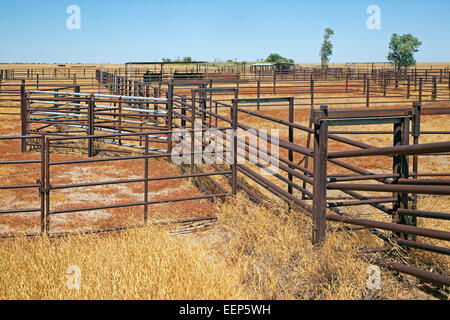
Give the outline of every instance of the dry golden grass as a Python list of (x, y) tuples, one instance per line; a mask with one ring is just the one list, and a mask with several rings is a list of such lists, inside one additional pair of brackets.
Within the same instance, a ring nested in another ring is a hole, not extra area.
[[(218, 206), (219, 225), (211, 232), (187, 237), (170, 235), (167, 230), (152, 226), (110, 234), (79, 236), (50, 240), (44, 238), (7, 240), (0, 243), (0, 299), (397, 299), (411, 297), (420, 297), (420, 293), (404, 283), (397, 282), (390, 272), (382, 273), (382, 290), (369, 290), (366, 286), (366, 272), (369, 264), (356, 254), (363, 244), (358, 234), (332, 233), (323, 247), (319, 249), (312, 246), (309, 239), (310, 221), (293, 212), (289, 215), (274, 216), (272, 211), (250, 203), (242, 194), (237, 199)], [(81, 290), (69, 290), (66, 285), (68, 277), (67, 271), (70, 266), (78, 266), (81, 271)]]
[[(143, 229), (127, 231), (114, 235), (106, 235), (76, 236), (64, 239), (50, 241), (44, 238), (34, 239), (19, 239), (2, 243), (0, 251), (0, 269), (3, 273), (0, 277), (0, 299), (228, 299), (240, 299), (248, 297), (244, 292), (244, 288), (238, 286), (237, 274), (227, 267), (224, 261), (213, 261), (206, 250), (180, 238), (171, 237), (166, 231), (149, 227)], [(73, 265), (78, 266), (81, 270), (81, 290), (69, 290), (66, 285), (68, 268)]]

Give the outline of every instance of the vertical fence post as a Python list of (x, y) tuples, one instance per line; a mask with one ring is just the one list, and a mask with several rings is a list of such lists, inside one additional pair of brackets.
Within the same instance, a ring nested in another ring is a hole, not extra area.
[(415, 68), (413, 75), (414, 73), (414, 89), (416, 92), (417, 88), (417, 77), (418, 73), (417, 72), (417, 68)]
[[(80, 86), (78, 85), (79, 86), (75, 86), (74, 89), (74, 93), (80, 93)], [(80, 108), (82, 107), (78, 106), (75, 109), (78, 114), (80, 113)], [(79, 102), (75, 101), (72, 103), (79, 104), (80, 104)], [(57, 95), (54, 96), (57, 97)]]
[(368, 75), (364, 74), (363, 81), (363, 94), (366, 94), (366, 88), (367, 80), (367, 76)]
[[(402, 193), (394, 192), (393, 197), (399, 200), (393, 204), (393, 222), (400, 224), (409, 225), (415, 225), (415, 218), (413, 218), (398, 214), (398, 209), (408, 209), (408, 193)], [(394, 124), (394, 146), (409, 145), (409, 124), (410, 118), (406, 117), (399, 122)], [(409, 175), (409, 171), (408, 156), (402, 155), (394, 155), (393, 160), (393, 173), (399, 175), (399, 179), (408, 179)], [(395, 233), (395, 236), (407, 240), (410, 236), (407, 234), (399, 233)], [(413, 239), (415, 238), (411, 237)]]
[(409, 74), (407, 77), (407, 99), (410, 99), (411, 82), (411, 80)]
[(187, 109), (186, 103), (187, 101), (184, 95), (181, 100), (181, 115), (182, 113), (181, 124), (182, 128), (186, 129), (186, 107)]
[(398, 70), (395, 74), (395, 89), (398, 89), (399, 85), (399, 72)]
[(45, 140), (45, 135), (42, 135), (41, 138), (41, 147), (40, 145), (41, 151), (41, 178), (39, 182), (40, 184), (40, 188), (39, 190), (40, 194), (41, 208), (40, 206), (41, 212), (41, 217), (40, 222), (41, 230), (41, 234), (45, 234), (45, 206), (46, 192), (45, 181), (46, 177), (45, 172), (46, 165), (45, 148), (46, 147)]
[(438, 91), (437, 82), (437, 76), (433, 76), (433, 84), (432, 97), (432, 101), (436, 101), (437, 99), (437, 89)]
[(45, 233), (48, 237), (49, 234), (50, 228), (50, 163), (50, 148), (49, 141), (47, 137), (45, 137), (45, 191)]
[(450, 100), (450, 75), (448, 78), (448, 84), (449, 98)]
[[(311, 102), (310, 111), (309, 128), (313, 128), (314, 116), (314, 79), (313, 81), (312, 76), (311, 74), (310, 86)], [(308, 149), (310, 148), (311, 144), (311, 138), (312, 134), (308, 131), (307, 139), (307, 143), (306, 145)], [(305, 155), (304, 160), (304, 168), (308, 170), (309, 164), (309, 157)], [(306, 199), (306, 195), (302, 192), (302, 200)], [(306, 186), (306, 181), (303, 181), (303, 187), (305, 190)]]
[[(294, 122), (294, 98), (290, 96), (289, 101), (289, 122), (292, 123)], [(289, 141), (290, 143), (294, 143), (294, 131), (293, 127), (289, 124)], [(293, 163), (294, 161), (294, 155), (293, 151), (289, 148), (288, 155), (289, 161)], [(293, 188), (291, 184), (288, 185), (288, 190), (289, 194), (293, 195)], [(293, 176), (290, 172), (288, 178), (290, 182), (293, 182)], [(288, 166), (292, 169), (293, 169), (291, 165)]]
[[(21, 80), (21, 135), (23, 136), (27, 136), (28, 118), (27, 106), (28, 100), (27, 102), (26, 87), (25, 80)], [(22, 139), (21, 146), (21, 152), (26, 152), (27, 146), (27, 141), (26, 139)]]
[(349, 91), (349, 73), (347, 73), (346, 76), (346, 93), (350, 92)]
[(273, 84), (273, 93), (275, 96), (276, 92), (276, 81), (277, 79), (276, 72), (274, 69)]
[(232, 131), (233, 137), (232, 148), (233, 162), (231, 168), (232, 166), (232, 194), (235, 195), (237, 194), (237, 166), (238, 152), (237, 147), (238, 141), (237, 137), (238, 121), (238, 101), (236, 95), (234, 100), (233, 98), (231, 116), (232, 114), (232, 125), (233, 133)]
[(419, 80), (419, 103), (422, 103), (423, 97), (423, 80), (421, 77)]
[[(259, 79), (257, 82), (257, 98), (260, 99), (261, 89), (261, 82)], [(257, 105), (257, 109), (259, 112), (260, 108), (260, 103), (258, 99)], [(449, 85), (449, 89), (450, 91), (450, 87)]]
[[(93, 137), (94, 133), (94, 95), (92, 94), (89, 101), (88, 112), (88, 135)], [(94, 141), (92, 137), (88, 137), (88, 157), (93, 157), (94, 155)]]
[(328, 133), (328, 124), (327, 120), (328, 108), (327, 106), (321, 106), (321, 115), (318, 120), (315, 115), (314, 124), (314, 170), (313, 197), (313, 224), (312, 243), (315, 245), (321, 244), (325, 241), (326, 223), (326, 209), (327, 181)]
[[(209, 111), (212, 112), (213, 100), (213, 94), (214, 93), (210, 92), (209, 97)], [(210, 114), (208, 115), (209, 119), (209, 126), (211, 129), (212, 125), (212, 115)], [(213, 81), (211, 78), (209, 81), (209, 86), (212, 90), (213, 86)], [(206, 101), (205, 103), (205, 108), (206, 106)], [(245, 65), (244, 68), (245, 70)]]
[[(118, 110), (118, 130), (119, 136), (122, 132), (122, 97), (119, 97)], [(119, 144), (121, 147), (122, 143), (122, 140), (120, 136), (119, 137)]]
[(369, 107), (370, 105), (370, 78), (367, 78), (366, 87), (366, 107)]
[[(200, 104), (201, 112), (202, 118), (201, 116), (202, 123), (202, 127), (207, 125), (206, 124), (207, 117), (206, 110), (207, 105), (206, 98), (206, 90), (203, 90), (199, 92)], [(206, 89), (206, 86), (202, 84), (201, 89)]]
[(191, 174), (194, 174), (195, 149), (195, 129), (196, 109), (195, 104), (196, 106), (196, 91), (192, 89), (192, 97), (191, 116), (191, 130), (192, 128), (191, 137)]
[[(159, 98), (160, 96), (160, 92), (158, 88), (154, 88), (153, 96)], [(156, 103), (154, 103), (154, 110), (157, 111), (159, 109), (159, 105)], [(157, 123), (158, 123), (158, 117), (156, 117), (156, 113), (153, 116), (154, 122)]]
[(167, 152), (170, 154), (172, 151), (172, 132), (173, 110), (173, 90), (174, 88), (173, 83), (170, 82), (168, 85), (167, 107), (167, 116), (168, 118), (167, 123), (168, 137), (168, 143)]
[[(419, 143), (419, 139), (421, 131), (420, 124), (421, 126), (421, 104), (418, 102), (414, 102), (413, 105), (414, 110), (413, 123), (413, 144), (415, 145)], [(413, 156), (413, 165), (414, 179), (418, 179), (419, 163), (418, 165), (419, 158), (417, 154), (416, 154), (414, 155)], [(412, 209), (417, 210), (417, 194), (412, 194), (412, 198), (413, 196)]]
[(145, 154), (144, 173), (145, 177), (143, 178), (145, 179), (144, 184), (144, 223), (147, 223), (148, 219), (148, 203), (149, 173), (149, 137), (147, 132), (145, 135)]

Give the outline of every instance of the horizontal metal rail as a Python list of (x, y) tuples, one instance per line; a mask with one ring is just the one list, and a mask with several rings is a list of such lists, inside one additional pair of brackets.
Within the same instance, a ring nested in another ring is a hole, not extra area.
[(385, 155), (417, 155), (429, 153), (434, 152), (446, 152), (450, 151), (450, 142), (440, 142), (436, 143), (422, 144), (403, 146), (390, 147), (378, 148), (374, 148), (362, 150), (354, 150), (334, 152), (329, 153), (328, 156), (329, 159), (341, 158), (360, 157), (366, 156)]

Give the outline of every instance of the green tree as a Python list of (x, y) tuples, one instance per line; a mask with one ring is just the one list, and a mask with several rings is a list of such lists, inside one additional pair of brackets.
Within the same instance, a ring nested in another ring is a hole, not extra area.
[(294, 60), (283, 57), (277, 53), (271, 53), (265, 60), (265, 62), (270, 63), (294, 63)]
[(330, 28), (326, 28), (325, 31), (323, 38), (324, 38), (320, 52), (321, 60), (321, 64), (322, 68), (328, 68), (328, 64), (331, 56), (333, 53), (333, 45), (330, 40), (331, 36), (334, 35), (334, 31)]
[(162, 62), (169, 63), (171, 62), (171, 59), (169, 58), (162, 58)]
[(418, 39), (411, 34), (405, 34), (401, 36), (395, 33), (394, 33), (391, 38), (389, 45), (389, 52), (387, 57), (389, 61), (393, 62), (396, 70), (400, 70), (402, 68), (407, 68), (412, 66), (416, 64), (416, 59), (415, 61), (414, 55), (422, 44)]
[(192, 62), (192, 58), (190, 57), (184, 57), (183, 60), (183, 62), (187, 63), (191, 63)]

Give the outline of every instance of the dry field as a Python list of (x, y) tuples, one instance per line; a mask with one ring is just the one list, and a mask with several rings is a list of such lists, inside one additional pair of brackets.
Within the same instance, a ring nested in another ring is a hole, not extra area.
[[(266, 190), (247, 180), (241, 180), (266, 197), (266, 206), (253, 204), (243, 193), (223, 203), (204, 200), (157, 205), (150, 208), (150, 222), (155, 222), (194, 217), (216, 216), (219, 220), (212, 225), (200, 225), (202, 232), (188, 233), (176, 226), (162, 227), (151, 223), (146, 227), (118, 232), (93, 235), (81, 235), (58, 239), (34, 238), (19, 238), (0, 241), (0, 299), (433, 299), (420, 290), (421, 285), (416, 278), (383, 270), (381, 290), (369, 290), (366, 284), (369, 262), (360, 254), (363, 249), (381, 247), (384, 243), (366, 230), (354, 231), (329, 232), (324, 246), (318, 250), (311, 245), (311, 221), (299, 212), (292, 211)], [(143, 196), (142, 183), (110, 187), (106, 186), (56, 193), (53, 199), (56, 209), (70, 208), (62, 205), (69, 203), (75, 207), (100, 205), (113, 198), (118, 205), (122, 202), (139, 201)], [(51, 174), (56, 184), (77, 181), (85, 182), (137, 177), (143, 165), (136, 160), (104, 165), (85, 165), (81, 168), (59, 167)], [(143, 218), (141, 211), (123, 208), (85, 214), (66, 214), (55, 218), (51, 223), (55, 231), (73, 230), (135, 223)], [(177, 181), (162, 181), (150, 185), (150, 200), (200, 194), (198, 190), (187, 180), (181, 184)], [(0, 233), (38, 231), (39, 214), (0, 215)], [(411, 255), (400, 260), (414, 266), (421, 266), (450, 276), (450, 259), (442, 256), (413, 250)], [(20, 193), (1, 191), (0, 198), (5, 207), (37, 206), (38, 191)], [(39, 170), (27, 166), (27, 170), (0, 167), (3, 184), (34, 183), (28, 179), (39, 175)], [(378, 173), (392, 172), (392, 160), (387, 157), (350, 158), (347, 162)], [(421, 172), (449, 172), (450, 157), (420, 157)], [(0, 158), (4, 160), (17, 159), (26, 160), (39, 158), (39, 154), (18, 154), (19, 144), (2, 141), (0, 145)], [(420, 197), (418, 209), (448, 212), (450, 197)], [(240, 115), (241, 122), (252, 127), (280, 129), (280, 138), (287, 139), (287, 130), (273, 123), (247, 115)], [(151, 176), (174, 175), (179, 174), (179, 168), (164, 161), (151, 160)], [(20, 132), (19, 118), (11, 116), (0, 116), (0, 135), (14, 135)], [(440, 116), (422, 118), (422, 130), (449, 130), (450, 119)], [(392, 135), (347, 136), (374, 146), (392, 146)], [(80, 290), (69, 290), (66, 285), (68, 268), (74, 265), (80, 267), (82, 277)], [(361, 206), (349, 212), (355, 216), (390, 221), (368, 206)], [(285, 107), (262, 107), (262, 113), (287, 120), (288, 113)], [(309, 106), (295, 108), (295, 121), (307, 126), (309, 121)], [(419, 226), (450, 231), (449, 221), (437, 223), (419, 220)], [(341, 130), (392, 130), (391, 126), (346, 127)], [(423, 135), (420, 142), (448, 141), (448, 135), (432, 136)], [(52, 159), (60, 161), (80, 159), (82, 155), (52, 154)], [(305, 146), (307, 134), (296, 132), (295, 143)], [(330, 151), (346, 150), (351, 148), (335, 142), (330, 142)], [(337, 167), (330, 166), (329, 173), (348, 173)], [(343, 94), (342, 102), (361, 97)], [(285, 187), (278, 179), (271, 177), (271, 181)], [(426, 242), (439, 245), (440, 241), (428, 240)], [(50, 71), (54, 66), (42, 66)], [(303, 160), (298, 154), (295, 161)], [(282, 149), (280, 156), (287, 156)], [(335, 222), (332, 227), (340, 227)]]

